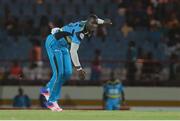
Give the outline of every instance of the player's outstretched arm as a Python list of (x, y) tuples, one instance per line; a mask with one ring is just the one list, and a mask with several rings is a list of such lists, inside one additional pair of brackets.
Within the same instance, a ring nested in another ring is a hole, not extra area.
[(72, 61), (75, 67), (79, 74), (80, 79), (84, 80), (85, 78), (85, 74), (86, 74), (82, 67), (81, 66), (80, 62), (79, 61), (78, 53), (77, 53), (79, 46), (80, 45), (72, 42), (71, 45), (70, 52)]
[(104, 20), (99, 18), (97, 20), (99, 25), (100, 24), (111, 25), (112, 23), (111, 19), (104, 19)]

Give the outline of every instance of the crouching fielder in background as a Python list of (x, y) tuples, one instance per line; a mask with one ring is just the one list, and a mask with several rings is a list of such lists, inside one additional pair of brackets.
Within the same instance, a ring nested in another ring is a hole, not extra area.
[(77, 52), (80, 44), (84, 37), (90, 37), (96, 29), (97, 28), (99, 24), (112, 24), (110, 20), (109, 19), (105, 20), (100, 19), (95, 15), (90, 15), (86, 21), (78, 21), (80, 22), (71, 23), (61, 28), (53, 28), (50, 35), (47, 37), (46, 42), (45, 44), (48, 56), (51, 66), (53, 74), (50, 80), (46, 86), (41, 89), (41, 94), (45, 96), (47, 101), (46, 104), (47, 108), (51, 109), (53, 111), (62, 111), (62, 109), (58, 104), (57, 100), (61, 98), (60, 97), (61, 88), (65, 80), (69, 79), (72, 73), (72, 68), (71, 59), (79, 75), (81, 80), (85, 79), (85, 72), (81, 66), (80, 62), (79, 61), (78, 54)]
[(105, 103), (105, 109), (108, 110), (119, 110), (122, 104), (123, 106), (125, 103), (125, 96), (123, 86), (120, 80), (113, 78), (115, 77), (110, 77), (112, 78), (107, 82), (104, 85), (104, 91), (103, 96)]

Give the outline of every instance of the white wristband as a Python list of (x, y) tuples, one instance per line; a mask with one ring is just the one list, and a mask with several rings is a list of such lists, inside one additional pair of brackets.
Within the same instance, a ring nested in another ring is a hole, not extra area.
[(57, 27), (55, 29), (54, 27), (51, 31), (51, 34), (54, 34), (60, 31), (61, 31), (61, 29)]
[(78, 71), (82, 70), (82, 67), (77, 68), (79, 69), (75, 69)]
[(98, 23), (99, 24), (103, 24), (104, 22), (105, 21), (99, 18), (97, 19)]

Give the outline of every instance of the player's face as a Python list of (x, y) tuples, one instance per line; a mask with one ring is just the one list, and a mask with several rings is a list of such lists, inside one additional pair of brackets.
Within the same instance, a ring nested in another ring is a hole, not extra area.
[(95, 31), (97, 29), (98, 25), (97, 20), (92, 18), (93, 19), (90, 19), (87, 23), (87, 27), (89, 31)]

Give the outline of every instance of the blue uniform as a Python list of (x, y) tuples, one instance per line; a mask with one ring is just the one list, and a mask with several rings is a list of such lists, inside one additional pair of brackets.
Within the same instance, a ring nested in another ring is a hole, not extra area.
[(79, 21), (81, 22), (71, 23), (61, 28), (60, 32), (69, 32), (70, 34), (69, 36), (63, 37), (57, 40), (53, 34), (48, 35), (47, 39), (46, 40), (45, 45), (48, 56), (52, 70), (53, 73), (51, 78), (49, 82), (46, 86), (46, 89), (49, 89), (51, 95), (50, 96), (48, 101), (49, 101), (53, 102), (58, 100), (60, 97), (61, 88), (65, 80), (69, 79), (72, 73), (72, 66), (70, 54), (69, 50), (71, 42), (73, 42), (79, 45), (84, 36), (82, 35), (81, 35), (84, 28), (85, 22), (86, 21)]
[(123, 92), (123, 87), (121, 83), (119, 82), (113, 82), (111, 81), (107, 83), (104, 85), (104, 92), (106, 97), (105, 104), (105, 108), (108, 110), (118, 110), (120, 108), (120, 104), (121, 98), (120, 98), (122, 90)]

